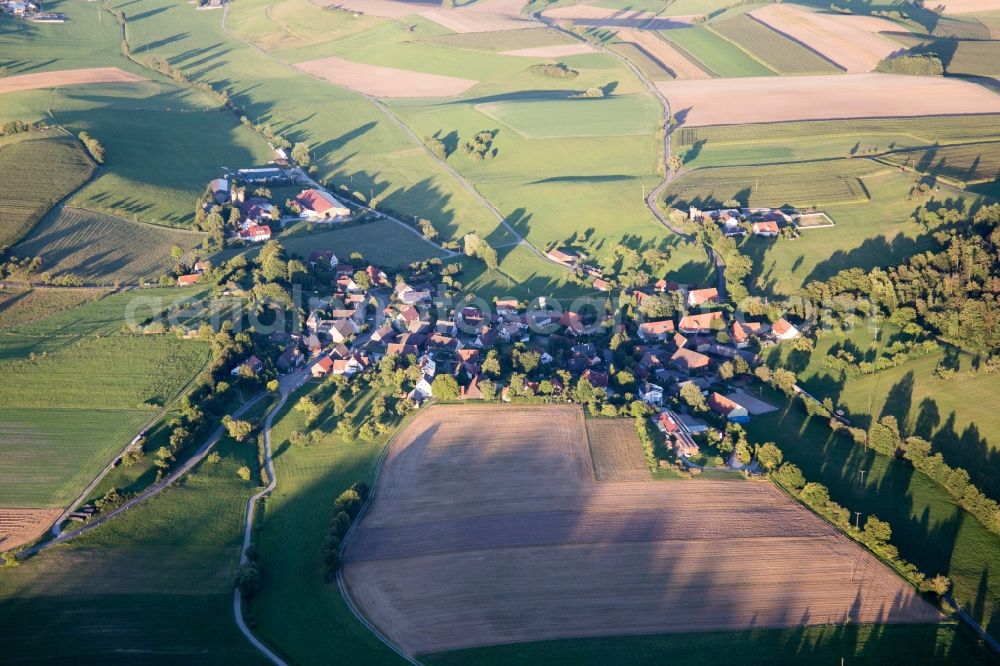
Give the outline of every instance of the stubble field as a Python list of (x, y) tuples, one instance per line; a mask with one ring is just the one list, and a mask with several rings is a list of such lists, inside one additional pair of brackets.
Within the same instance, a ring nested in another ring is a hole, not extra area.
[(874, 558), (768, 484), (733, 481), (648, 482), (644, 481), (596, 482), (586, 446), (587, 432), (581, 410), (569, 406), (534, 408), (433, 407), (418, 415), (390, 446), (377, 483), (375, 500), (347, 543), (343, 576), (352, 597), (365, 615), (410, 654), (433, 653), (475, 646), (585, 636), (606, 636), (855, 622), (934, 622), (939, 615)]

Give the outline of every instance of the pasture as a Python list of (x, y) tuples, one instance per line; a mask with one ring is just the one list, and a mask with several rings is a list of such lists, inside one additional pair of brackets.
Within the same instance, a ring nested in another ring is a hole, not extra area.
[(760, 62), (736, 45), (722, 40), (705, 26), (699, 25), (686, 28), (664, 30), (659, 33), (675, 46), (690, 60), (715, 76), (727, 78), (744, 77), (758, 77), (774, 75), (774, 71)]
[(757, 60), (781, 75), (840, 73), (840, 68), (814, 51), (787, 37), (746, 14), (741, 14), (711, 23), (709, 28), (729, 42), (744, 50)]
[(41, 272), (50, 272), (54, 275), (72, 275), (93, 283), (110, 284), (114, 282), (134, 283), (146, 280), (155, 280), (175, 265), (171, 255), (171, 247), (178, 246), (188, 251), (200, 245), (207, 236), (201, 233), (143, 223), (81, 209), (66, 207), (36, 226), (30, 235), (10, 250), (11, 254), (21, 257), (40, 257), (42, 261)]
[(799, 403), (790, 403), (780, 395), (764, 390), (765, 399), (780, 407), (779, 411), (754, 418), (748, 428), (748, 436), (755, 442), (774, 441), (782, 450), (786, 459), (800, 467), (807, 479), (828, 485), (832, 499), (850, 510), (862, 512), (862, 516), (875, 515), (892, 524), (892, 543), (899, 548), (901, 556), (929, 575), (943, 573), (953, 581), (953, 596), (981, 624), (994, 634), (1000, 628), (1000, 537), (989, 532), (973, 517), (954, 504), (944, 489), (905, 463), (882, 456), (830, 431), (823, 419), (807, 417)]
[(174, 398), (209, 358), (208, 345), (194, 341), (181, 341), (170, 336), (118, 336), (84, 341), (32, 359), (4, 361), (5, 382), (0, 387), (4, 446), (0, 453), (0, 466), (5, 470), (4, 483), (0, 489), (0, 507), (55, 507), (67, 504), (161, 407)]
[(0, 200), (0, 248), (9, 247), (25, 236), (54, 204), (87, 181), (95, 170), (94, 164), (75, 140), (51, 134), (43, 138), (22, 140), (0, 145), (0, 182), (4, 183), (2, 200)]
[[(950, 78), (876, 74), (831, 76), (759, 77), (720, 81), (714, 79), (658, 82), (657, 85), (668, 100), (682, 126), (693, 127), (718, 125), (846, 118), (875, 118), (1000, 113), (1000, 96), (970, 82)], [(740, 104), (718, 104), (720, 93), (740, 99)]]
[(239, 559), (245, 501), (257, 488), (237, 477), (236, 470), (241, 464), (256, 468), (256, 448), (224, 438), (215, 448), (223, 457), (217, 464), (203, 462), (181, 482), (76, 540), (37, 555), (0, 575), (0, 622), (4, 627), (4, 662), (10, 664), (49, 662), (227, 664), (258, 665), (266, 662), (237, 629), (232, 617), (232, 590)]
[[(410, 655), (487, 645), (572, 637), (770, 627), (841, 622), (935, 622), (940, 615), (878, 561), (769, 484), (738, 481), (597, 483), (586, 446), (587, 434), (579, 407), (504, 408), (435, 406), (421, 411), (389, 446), (371, 505), (347, 542), (342, 574), (350, 594), (365, 615)], [(472, 447), (468, 432), (477, 433)]]

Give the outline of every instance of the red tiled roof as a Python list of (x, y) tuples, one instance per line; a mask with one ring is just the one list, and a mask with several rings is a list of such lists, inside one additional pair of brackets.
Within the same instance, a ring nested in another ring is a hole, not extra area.
[(695, 305), (697, 305), (712, 301), (717, 301), (719, 296), (718, 289), (716, 288), (706, 288), (689, 291), (689, 302)]

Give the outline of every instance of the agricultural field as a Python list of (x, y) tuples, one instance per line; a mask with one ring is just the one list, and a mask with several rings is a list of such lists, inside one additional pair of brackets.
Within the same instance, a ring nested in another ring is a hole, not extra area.
[(989, 532), (973, 517), (956, 505), (944, 489), (905, 463), (878, 454), (841, 436), (833, 435), (822, 419), (808, 417), (798, 403), (789, 403), (778, 394), (765, 391), (765, 399), (781, 407), (780, 411), (754, 418), (747, 430), (752, 442), (774, 441), (782, 450), (786, 459), (800, 467), (807, 479), (829, 486), (832, 499), (852, 511), (861, 511), (863, 516), (874, 515), (892, 524), (892, 543), (899, 547), (901, 556), (929, 575), (943, 573), (953, 581), (953, 596), (975, 619), (992, 633), (1000, 627), (1000, 537)]
[(723, 202), (732, 199), (738, 200), (745, 205), (778, 207), (789, 206), (802, 208), (835, 204), (854, 204), (867, 202), (869, 198), (861, 179), (888, 170), (885, 166), (866, 160), (831, 160), (756, 167), (724, 167), (700, 169), (681, 176), (666, 189), (667, 205), (683, 207), (693, 205), (708, 208), (720, 206)]
[(840, 73), (841, 69), (827, 59), (798, 42), (792, 40), (746, 14), (739, 15), (710, 23), (710, 29), (726, 40), (749, 53), (753, 57), (781, 75)]
[(632, 63), (648, 78), (652, 80), (668, 80), (676, 77), (658, 60), (654, 58), (634, 43), (629, 41), (612, 41), (606, 45), (609, 50), (626, 58)]
[(70, 662), (167, 664), (179, 661), (191, 664), (262, 664), (267, 662), (239, 632), (232, 618), (232, 590), (239, 559), (245, 501), (256, 489), (255, 484), (239, 479), (235, 470), (243, 464), (256, 469), (256, 448), (224, 438), (215, 448), (222, 458), (218, 463), (201, 462), (185, 480), (77, 539), (41, 553), (0, 575), (0, 622), (4, 627), (4, 663)]
[(110, 290), (103, 288), (68, 288), (52, 287), (50, 288), (8, 288), (0, 291), (0, 331), (6, 331), (24, 326), (45, 318), (57, 312), (73, 308), (106, 295)]
[(920, 173), (927, 173), (969, 185), (995, 181), (1000, 177), (1000, 143), (972, 143), (893, 152), (881, 157), (891, 164), (899, 165)]
[(579, 138), (648, 135), (656, 132), (656, 121), (659, 111), (654, 98), (640, 93), (596, 99), (572, 99), (565, 97), (547, 100), (530, 99), (493, 102), (476, 105), (475, 110), (501, 123), (527, 139)]
[(586, 423), (586, 429), (592, 463), (597, 481), (636, 481), (651, 480), (651, 474), (644, 458), (642, 449), (636, 431), (634, 421), (627, 419), (601, 420), (590, 419)]
[(33, 138), (0, 145), (0, 182), (4, 183), (3, 196), (0, 206), (0, 248), (13, 245), (29, 232), (32, 228), (53, 205), (79, 187), (91, 177), (95, 169), (94, 164), (76, 141), (65, 137), (50, 135), (44, 138)]
[[(485, 645), (571, 637), (749, 628), (839, 622), (934, 622), (940, 616), (875, 559), (769, 484), (738, 481), (647, 482), (597, 483), (588, 453), (582, 412), (578, 407), (501, 408), (440, 406), (422, 410), (391, 443), (376, 486), (375, 499), (347, 542), (343, 577), (350, 594), (363, 613), (409, 654), (424, 654)], [(475, 447), (469, 447), (469, 429), (478, 432)], [(776, 571), (781, 571), (784, 585), (774, 585)], [(746, 566), (747, 561), (774, 566)]]
[(706, 27), (701, 25), (688, 28), (664, 30), (659, 33), (675, 46), (693, 62), (705, 70), (719, 77), (729, 78), (742, 77), (756, 77), (774, 75), (774, 71), (757, 60), (736, 45), (721, 38)]
[(110, 284), (114, 282), (134, 283), (147, 280), (156, 280), (174, 266), (171, 250), (175, 245), (189, 251), (200, 245), (207, 236), (202, 233), (147, 224), (81, 209), (65, 207), (35, 227), (29, 236), (10, 250), (12, 255), (22, 257), (39, 257), (43, 260), (40, 272), (51, 272), (54, 276), (71, 275), (92, 283)]
[(930, 36), (915, 35), (910, 33), (892, 34), (893, 39), (901, 43), (915, 53), (933, 53), (940, 58), (947, 74), (958, 76), (1000, 76), (1000, 41), (975, 39), (971, 40), (941, 39)]
[(181, 341), (171, 336), (116, 336), (83, 341), (37, 358), (7, 361), (2, 364), (6, 381), (0, 387), (0, 421), (5, 445), (0, 452), (0, 465), (5, 470), (4, 483), (0, 489), (0, 507), (58, 507), (69, 503), (157, 412), (159, 408), (174, 399), (188, 381), (193, 378), (208, 360), (208, 345), (194, 341)]

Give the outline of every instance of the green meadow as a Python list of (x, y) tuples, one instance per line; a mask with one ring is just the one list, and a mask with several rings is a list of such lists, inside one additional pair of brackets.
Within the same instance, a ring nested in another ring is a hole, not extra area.
[(746, 51), (716, 34), (703, 25), (659, 31), (663, 36), (694, 62), (717, 76), (727, 78), (775, 75), (774, 71), (749, 55)]
[(635, 135), (648, 136), (655, 133), (661, 111), (655, 99), (648, 95), (632, 94), (605, 98), (513, 99), (476, 105), (476, 110), (498, 121), (527, 139), (545, 139), (630, 136)]
[(218, 463), (202, 462), (179, 483), (81, 537), (30, 558), (20, 566), (0, 571), (0, 623), (4, 628), (4, 662), (10, 664), (65, 663), (170, 664), (260, 664), (267, 663), (239, 632), (233, 620), (232, 591), (239, 560), (245, 501), (257, 489), (253, 482), (241, 481), (235, 472), (242, 464), (256, 469), (256, 447), (223, 438), (215, 449), (222, 457)]
[(0, 494), (0, 506), (63, 506), (76, 496), (161, 407), (172, 400), (208, 360), (209, 350), (206, 344), (164, 336), (139, 337), (117, 336), (83, 341), (33, 359), (11, 360), (2, 364), (5, 380), (0, 388), (4, 448), (0, 452), (0, 465), (5, 471)]

